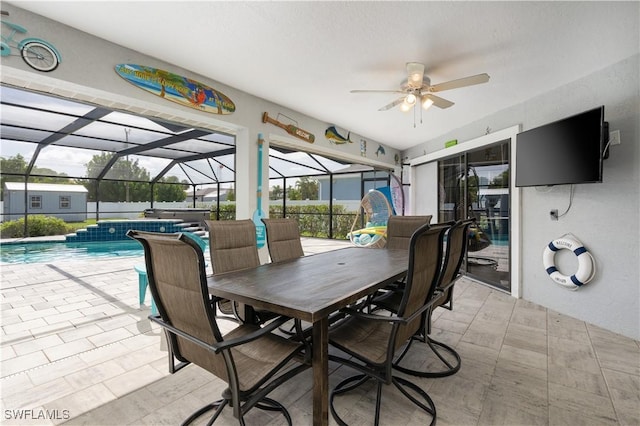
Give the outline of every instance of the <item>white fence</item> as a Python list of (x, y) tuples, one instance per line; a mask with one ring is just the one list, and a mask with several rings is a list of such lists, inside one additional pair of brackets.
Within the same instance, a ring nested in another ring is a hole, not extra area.
[[(145, 210), (151, 208), (151, 204), (147, 202), (101, 202), (99, 205), (101, 219), (110, 219), (114, 218), (131, 219), (142, 218)], [(193, 208), (193, 202), (154, 202), (153, 208), (163, 208), (167, 209), (174, 208)], [(328, 205), (328, 201), (324, 200), (287, 200), (287, 206), (306, 205)], [(340, 200), (333, 203), (345, 206), (347, 211), (355, 211), (359, 208), (360, 200)], [(96, 219), (96, 202), (87, 202), (87, 219)], [(215, 207), (215, 202), (196, 202), (196, 208), (208, 208)], [(4, 211), (2, 201), (0, 201), (0, 212)], [(229, 204), (233, 204), (233, 202), (221, 202), (220, 205)], [(0, 215), (0, 222), (4, 221), (3, 215)]]

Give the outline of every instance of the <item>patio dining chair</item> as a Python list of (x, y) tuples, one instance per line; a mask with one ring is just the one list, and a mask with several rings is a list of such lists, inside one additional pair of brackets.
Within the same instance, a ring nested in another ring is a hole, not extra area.
[(329, 334), (329, 344), (346, 354), (331, 354), (329, 359), (357, 370), (360, 373), (344, 380), (335, 386), (330, 395), (330, 409), (333, 417), (338, 424), (347, 425), (336, 410), (335, 403), (336, 396), (353, 390), (371, 380), (377, 383), (374, 424), (379, 425), (383, 385), (393, 384), (400, 392), (429, 416), (431, 426), (436, 422), (436, 408), (430, 396), (417, 385), (406, 378), (394, 374), (393, 364), (396, 354), (420, 329), (425, 312), (430, 309), (441, 272), (443, 247), (443, 238), (448, 226), (438, 225), (431, 227), (426, 223), (415, 231), (410, 239), (407, 279), (398, 311), (391, 316), (366, 313), (359, 309), (347, 308), (341, 311), (348, 316), (331, 327)]
[(298, 222), (294, 219), (288, 218), (261, 218), (262, 222), (265, 224), (268, 250), (272, 262), (281, 262), (304, 256), (304, 252), (302, 246)]
[[(396, 216), (395, 215), (390, 217), (387, 225), (387, 240), (386, 249), (397, 249), (408, 250), (411, 237), (418, 228), (426, 224), (429, 224), (432, 218), (432, 215), (424, 215)], [(399, 281), (392, 284), (391, 288), (403, 285), (405, 278), (404, 278)]]
[(162, 327), (166, 334), (171, 357), (175, 357), (180, 363), (171, 373), (178, 371), (191, 363), (204, 369), (228, 384), (220, 399), (199, 409), (187, 418), (182, 424), (190, 424), (208, 411), (216, 409), (208, 424), (213, 424), (227, 404), (233, 408), (233, 414), (241, 425), (245, 425), (245, 417), (252, 408), (281, 411), (289, 424), (293, 424), (285, 406), (267, 396), (276, 388), (310, 366), (310, 355), (308, 344), (302, 339), (296, 342), (271, 333), (290, 318), (281, 317), (262, 327), (254, 324), (240, 324), (226, 334), (221, 331), (208, 290), (204, 258), (202, 252), (194, 241), (182, 234), (155, 233), (130, 230), (127, 235), (143, 244), (150, 288), (160, 315), (150, 315), (149, 319)]
[[(247, 219), (243, 220), (236, 220), (216, 221), (204, 220), (209, 232), (209, 244), (212, 269), (214, 275), (245, 269), (259, 267), (260, 263), (257, 246), (256, 229), (253, 221)], [(250, 321), (262, 323), (277, 316), (269, 311), (261, 310), (256, 310), (252, 308), (227, 299), (220, 299), (217, 304), (220, 312), (226, 315), (233, 315), (239, 322)]]
[(387, 240), (386, 249), (399, 249), (408, 250), (411, 238), (414, 232), (421, 226), (425, 224), (429, 224), (432, 218), (432, 215), (422, 215), (400, 216), (395, 215), (390, 217), (387, 223)]
[(447, 262), (446, 266), (443, 270), (443, 275), (439, 287), (439, 291), (442, 295), (435, 307), (444, 307), (449, 310), (453, 310), (453, 285), (461, 276), (460, 270), (469, 246), (469, 229), (476, 221), (475, 217), (460, 221), (458, 221), (450, 231), (446, 239), (447, 244), (445, 258)]
[[(476, 219), (470, 219), (462, 221), (458, 221), (446, 232), (446, 247), (441, 276), (438, 283), (433, 303), (426, 315), (424, 332), (422, 336), (418, 335), (413, 338), (402, 354), (394, 363), (394, 368), (402, 372), (416, 376), (433, 378), (450, 376), (456, 373), (461, 367), (461, 357), (454, 348), (430, 337), (433, 310), (438, 307), (444, 307), (450, 310), (453, 308), (453, 294), (455, 282), (461, 277), (460, 270), (467, 248), (468, 228)], [(412, 344), (417, 341), (427, 344), (428, 348), (436, 355), (438, 361), (434, 360), (420, 370), (399, 365)]]
[[(261, 220), (265, 225), (268, 249), (271, 260), (273, 263), (286, 261), (304, 256), (300, 235), (298, 222), (294, 219), (288, 218), (262, 218)], [(281, 327), (280, 331), (290, 335), (294, 334), (295, 324), (288, 327)]]
[[(423, 225), (430, 223), (432, 215), (420, 215), (400, 216), (394, 215), (389, 218), (387, 225), (387, 238), (386, 249), (393, 249), (408, 250), (411, 238), (414, 232)], [(370, 296), (363, 306), (370, 310), (376, 306), (376, 304), (372, 304), (372, 300), (385, 300), (391, 296), (391, 294), (386, 294), (390, 291), (400, 291), (403, 289), (406, 277), (402, 278), (386, 286)], [(397, 306), (402, 296), (401, 294), (397, 294), (393, 297), (394, 305)]]
[[(144, 302), (148, 285), (148, 281), (146, 269), (146, 265), (143, 263), (134, 265), (134, 270), (138, 273), (139, 291), (139, 303), (141, 307)], [(196, 241), (201, 250), (205, 251), (206, 247), (206, 243), (199, 235), (189, 232), (183, 232), (184, 235), (191, 238)], [(152, 296), (151, 299), (151, 313), (156, 315), (157, 310)]]

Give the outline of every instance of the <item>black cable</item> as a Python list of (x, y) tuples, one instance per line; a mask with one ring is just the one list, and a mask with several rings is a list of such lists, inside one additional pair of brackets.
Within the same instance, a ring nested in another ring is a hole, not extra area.
[(572, 183), (570, 191), (570, 195), (569, 204), (566, 210), (566, 211), (561, 214), (558, 215), (558, 218), (560, 218), (566, 215), (569, 211), (572, 205), (572, 201), (574, 193), (574, 186)]

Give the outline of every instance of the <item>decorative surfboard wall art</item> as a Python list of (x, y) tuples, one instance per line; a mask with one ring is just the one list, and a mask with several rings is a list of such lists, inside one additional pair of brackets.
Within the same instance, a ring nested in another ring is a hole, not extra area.
[(301, 129), (295, 125), (282, 123), (276, 119), (269, 117), (267, 112), (264, 112), (262, 118), (262, 123), (270, 123), (275, 125), (285, 130), (289, 134), (310, 143), (314, 143), (316, 137), (311, 133)]
[(354, 143), (350, 139), (350, 132), (348, 132), (346, 138), (339, 133), (335, 126), (331, 126), (326, 129), (325, 134), (326, 139), (331, 143), (338, 145), (349, 143)]
[(163, 98), (179, 104), (210, 113), (224, 115), (232, 114), (236, 107), (232, 100), (221, 92), (195, 80), (163, 70), (141, 65), (131, 64), (117, 64), (115, 68), (116, 73), (124, 79), (139, 88)]

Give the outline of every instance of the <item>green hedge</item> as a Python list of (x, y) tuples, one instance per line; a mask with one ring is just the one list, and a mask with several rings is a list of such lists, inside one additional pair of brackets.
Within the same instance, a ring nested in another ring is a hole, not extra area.
[[(219, 213), (220, 217), (219, 220), (235, 220), (236, 216), (235, 211), (236, 213), (236, 208), (235, 204), (221, 204)], [(217, 218), (215, 205), (212, 205), (211, 210), (211, 219), (216, 220)]]
[[(33, 237), (39, 236), (62, 235), (72, 232), (72, 228), (60, 218), (44, 216), (45, 215), (29, 215), (27, 225), (28, 236)], [(13, 221), (4, 222), (0, 227), (0, 238), (21, 238), (25, 237), (24, 230), (24, 217)]]
[[(294, 218), (299, 222), (301, 236), (325, 238), (329, 238), (329, 205), (309, 205), (303, 206), (297, 205), (295, 206), (287, 206), (287, 217)], [(64, 235), (75, 231), (74, 226), (68, 224), (59, 218), (40, 215), (29, 215), (28, 220), (28, 233), (29, 237), (56, 235)], [(333, 239), (346, 239), (356, 214), (355, 212), (347, 212), (344, 205), (333, 205)], [(0, 238), (24, 238), (24, 218), (16, 220), (3, 223), (0, 227)], [(220, 220), (235, 220), (235, 204), (222, 204), (219, 209)], [(281, 205), (270, 206), (269, 217), (283, 217), (283, 210)], [(212, 221), (216, 219), (215, 207), (211, 213)]]
[[(296, 219), (299, 223), (301, 235), (311, 237), (329, 238), (329, 205), (297, 205), (295, 206), (287, 206), (286, 212), (288, 217)], [(345, 206), (341, 205), (333, 205), (333, 239), (346, 239), (351, 227), (356, 214), (355, 212), (347, 212)], [(235, 220), (235, 205), (230, 204), (220, 206), (220, 220)], [(281, 205), (271, 205), (269, 209), (269, 217), (283, 217), (283, 209)], [(214, 206), (211, 215), (212, 220), (216, 220), (216, 211)]]

